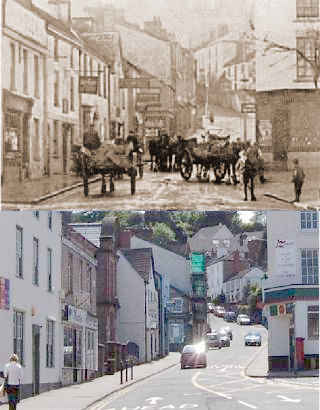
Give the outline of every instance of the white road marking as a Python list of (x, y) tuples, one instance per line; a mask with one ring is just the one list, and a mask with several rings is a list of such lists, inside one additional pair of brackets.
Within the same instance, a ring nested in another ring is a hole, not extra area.
[(301, 401), (301, 399), (291, 399), (285, 396), (279, 395), (276, 396), (282, 400), (282, 401), (289, 402), (295, 402), (297, 403)]
[(245, 406), (249, 407), (250, 408), (254, 409), (258, 408), (255, 406), (242, 401), (238, 400), (239, 403), (244, 405)]
[(232, 397), (222, 393), (211, 390), (197, 383), (197, 377), (202, 373), (198, 372), (193, 376), (192, 381), (193, 385), (198, 388), (217, 395), (226, 399), (232, 399)]
[(157, 404), (157, 401), (160, 401), (164, 399), (160, 397), (152, 397), (145, 400), (145, 401), (149, 402), (150, 405), (154, 405)]
[(235, 380), (233, 380), (227, 381), (223, 383), (212, 385), (208, 387), (211, 387), (212, 388), (220, 386), (224, 386), (226, 384), (230, 384), (239, 382), (241, 383), (246, 382), (249, 380), (237, 379)]
[(235, 389), (228, 391), (225, 392), (229, 394), (231, 393), (238, 392), (240, 391), (241, 392), (245, 390), (251, 390), (256, 388), (260, 388), (263, 386), (259, 385), (252, 385), (250, 386), (245, 388)]

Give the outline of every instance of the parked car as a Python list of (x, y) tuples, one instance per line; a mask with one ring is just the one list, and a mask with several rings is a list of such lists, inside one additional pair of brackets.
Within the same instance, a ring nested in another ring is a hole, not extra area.
[(230, 339), (227, 333), (222, 329), (220, 329), (218, 333), (218, 334), (221, 344), (222, 347), (230, 347)]
[(245, 346), (252, 345), (261, 346), (261, 337), (260, 333), (256, 332), (251, 332), (247, 334), (244, 339), (245, 343)]
[(224, 327), (220, 329), (223, 330), (229, 337), (231, 341), (233, 338), (233, 336), (231, 328), (228, 326)]
[(216, 310), (216, 316), (221, 317), (223, 318), (225, 313), (225, 309), (222, 307), (218, 307)]
[(188, 345), (184, 346), (183, 350), (182, 350), (180, 362), (181, 362), (181, 369), (185, 369), (187, 367), (195, 368), (196, 367), (201, 367), (206, 368), (207, 366), (207, 360), (206, 347), (205, 342), (200, 342), (200, 343), (193, 345)]
[(208, 303), (207, 308), (207, 312), (209, 313), (213, 313), (214, 311), (214, 305), (212, 303)]
[(249, 316), (244, 314), (239, 314), (241, 315), (238, 315), (237, 319), (237, 323), (240, 325), (250, 325), (251, 322)]
[(208, 349), (215, 348), (221, 349), (222, 345), (221, 341), (220, 340), (219, 336), (217, 332), (213, 333), (208, 333), (207, 336), (207, 347)]
[(228, 322), (235, 322), (237, 318), (236, 313), (232, 311), (231, 311), (224, 313), (224, 320)]

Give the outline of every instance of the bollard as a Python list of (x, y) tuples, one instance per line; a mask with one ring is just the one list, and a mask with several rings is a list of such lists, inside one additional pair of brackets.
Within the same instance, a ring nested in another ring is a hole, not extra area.
[(133, 380), (133, 360), (131, 360), (131, 380)]
[(120, 384), (123, 384), (123, 364), (121, 360), (120, 365)]
[(126, 373), (126, 382), (128, 382), (128, 363), (127, 359), (125, 363)]

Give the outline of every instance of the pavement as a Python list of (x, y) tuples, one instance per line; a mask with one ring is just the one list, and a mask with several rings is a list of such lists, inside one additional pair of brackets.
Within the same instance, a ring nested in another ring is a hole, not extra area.
[(19, 410), (84, 410), (112, 394), (120, 391), (138, 382), (148, 378), (179, 364), (180, 360), (180, 353), (174, 352), (170, 352), (168, 356), (159, 360), (136, 366), (133, 369), (133, 380), (131, 380), (131, 369), (128, 369), (128, 382), (126, 382), (125, 371), (123, 373), (123, 384), (120, 384), (120, 372), (110, 375), (103, 376), (87, 382), (64, 387), (46, 392), (40, 394), (40, 395), (21, 400), (19, 406)]
[(263, 345), (259, 351), (258, 355), (254, 356), (246, 368), (244, 372), (246, 376), (256, 378), (290, 378), (315, 377), (319, 377), (319, 369), (315, 370), (300, 370), (295, 372), (283, 371), (268, 371), (268, 344)]
[[(34, 180), (26, 180), (21, 183), (4, 183), (2, 189), (2, 209), (13, 209), (15, 205), (19, 208), (23, 205), (35, 206), (44, 202), (49, 203), (51, 199), (58, 198), (66, 192), (76, 190), (83, 186), (82, 178), (74, 175), (53, 175), (50, 177), (44, 177)], [(306, 175), (306, 179), (302, 191), (301, 202), (297, 203), (290, 202), (294, 198), (293, 185), (291, 182), (291, 172), (282, 171), (268, 170), (265, 174), (267, 181), (265, 184), (256, 183), (256, 195), (260, 200), (260, 204), (262, 198), (267, 199), (268, 196), (280, 204), (287, 203), (290, 208), (303, 209), (312, 209), (319, 208), (320, 204), (320, 175), (317, 168), (305, 169)], [(241, 201), (243, 196), (241, 187), (231, 190), (223, 184), (215, 188), (223, 194), (230, 195), (235, 201)], [(148, 164), (145, 167), (145, 175), (142, 183), (147, 186), (155, 176), (150, 170)], [(173, 182), (168, 182), (174, 184), (176, 178), (178, 183), (181, 177), (177, 174), (170, 174)], [(92, 183), (99, 180), (101, 176), (95, 176), (88, 181)], [(162, 172), (155, 177), (160, 181), (163, 177)], [(185, 183), (181, 179), (181, 184)], [(80, 199), (84, 199), (83, 194)]]

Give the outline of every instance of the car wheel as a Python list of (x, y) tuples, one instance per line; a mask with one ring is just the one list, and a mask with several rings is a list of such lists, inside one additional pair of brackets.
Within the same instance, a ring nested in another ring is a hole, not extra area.
[(221, 349), (221, 346), (219, 346), (219, 349)]

